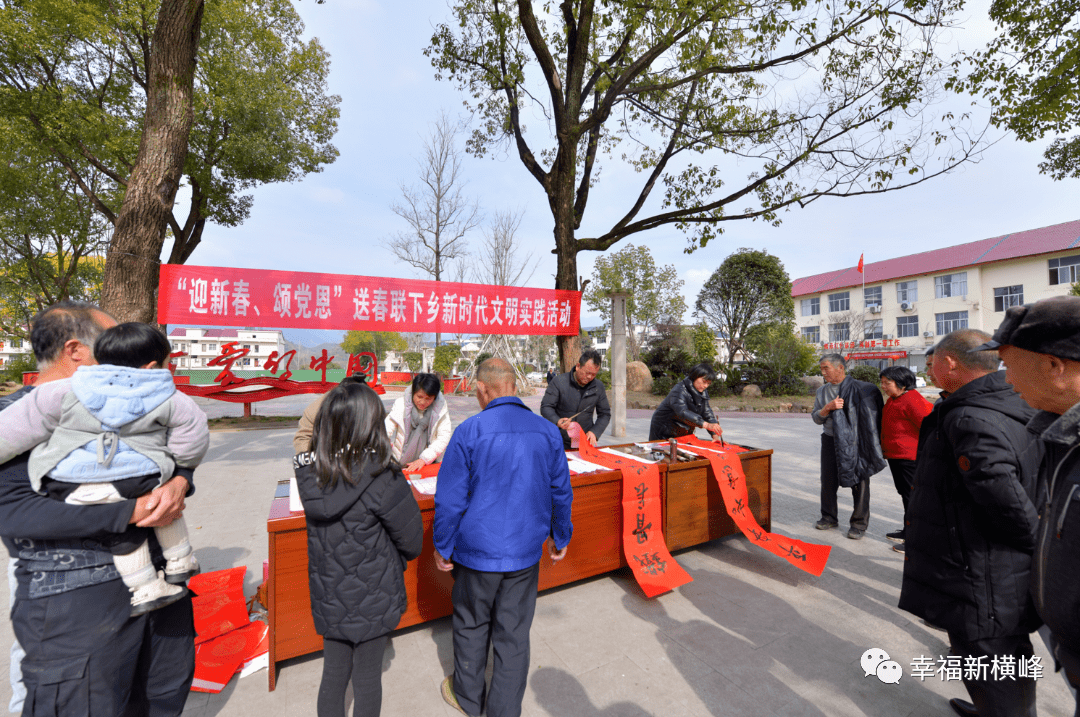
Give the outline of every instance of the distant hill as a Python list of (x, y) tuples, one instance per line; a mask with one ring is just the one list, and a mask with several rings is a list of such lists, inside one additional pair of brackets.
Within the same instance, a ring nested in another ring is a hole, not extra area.
[(309, 367), (311, 357), (321, 357), (322, 350), (325, 349), (328, 355), (336, 357), (335, 362), (343, 368), (347, 365), (348, 360), (347, 355), (339, 344), (331, 343), (321, 343), (314, 347), (307, 347), (287, 340), (283, 340), (287, 351), (296, 350), (296, 356), (293, 365), (305, 368)]

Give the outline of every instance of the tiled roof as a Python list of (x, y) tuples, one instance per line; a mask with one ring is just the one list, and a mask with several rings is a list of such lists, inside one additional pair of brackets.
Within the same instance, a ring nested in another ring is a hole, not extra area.
[[(1066, 223), (992, 238), (911, 255), (864, 264), (865, 283), (869, 285), (897, 279), (947, 271), (953, 269), (1054, 252), (1080, 247), (1080, 220)], [(846, 268), (798, 279), (793, 282), (792, 293), (794, 297), (859, 286), (864, 282), (862, 276), (854, 265)]]

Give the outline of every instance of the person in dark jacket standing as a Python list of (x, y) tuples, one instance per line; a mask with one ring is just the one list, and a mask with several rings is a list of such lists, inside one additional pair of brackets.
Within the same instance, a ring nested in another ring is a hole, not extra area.
[(583, 352), (576, 367), (572, 371), (552, 377), (549, 381), (541, 403), (540, 413), (544, 418), (558, 426), (561, 432), (564, 448), (571, 448), (571, 441), (566, 429), (572, 421), (579, 424), (586, 439), (594, 444), (606, 428), (610, 420), (611, 413), (604, 385), (597, 377), (601, 364), (601, 355), (593, 349)]
[(382, 698), (381, 677), (383, 657), (390, 632), (395, 629), (407, 607), (403, 574), (407, 561), (419, 557), (423, 542), (423, 527), (419, 508), (400, 469), (393, 461), (384, 425), (386, 411), (373, 389), (361, 383), (340, 385), (328, 393), (313, 423), (312, 451), (294, 456), (297, 484), (307, 521), (311, 609), (316, 630), (324, 639), (324, 664), (317, 705), (318, 717), (344, 717), (346, 685), (352, 680), (354, 696), (353, 717), (378, 717)]
[[(906, 515), (914, 473), (919, 434), (922, 422), (932, 409), (932, 404), (915, 389), (915, 376), (908, 367), (890, 366), (879, 373), (883, 392), (889, 397), (882, 411), (881, 445), (883, 454), (889, 464), (895, 487), (901, 498)], [(904, 552), (904, 526), (887, 534), (887, 538), (898, 543), (892, 549), (897, 552)]]
[(674, 385), (651, 418), (649, 441), (660, 440), (692, 434), (698, 428), (703, 428), (715, 438), (721, 435), (722, 431), (708, 403), (708, 388), (717, 377), (710, 364), (702, 363), (692, 367), (686, 378)]
[(825, 354), (818, 365), (825, 382), (817, 391), (811, 416), (814, 422), (823, 426), (821, 441), (821, 517), (815, 524), (815, 529), (824, 530), (838, 527), (837, 492), (841, 486), (851, 488), (854, 506), (847, 537), (857, 540), (862, 538), (869, 524), (870, 477), (887, 467), (880, 445), (881, 416), (884, 402), (876, 386), (846, 376), (846, 360), (840, 354)]
[(1012, 680), (990, 673), (989, 666), (1004, 659), (1029, 661), (1034, 651), (1028, 634), (1039, 625), (1029, 595), (1029, 578), (1038, 516), (1032, 501), (1038, 464), (1025, 426), (1035, 413), (1008, 385), (995, 351), (972, 351), (989, 338), (988, 333), (966, 329), (950, 333), (935, 347), (933, 380), (950, 396), (936, 405), (922, 424), (913, 489), (907, 513), (905, 562), (899, 607), (948, 632), (952, 655), (988, 664), (985, 676), (965, 669), (963, 678), (972, 702), (954, 699), (949, 703), (958, 714), (985, 717), (1035, 717), (1035, 680), (1018, 672)]
[[(1073, 690), (1080, 689), (1080, 570), (1080, 435), (1080, 297), (1048, 298), (1030, 305), (1010, 308), (992, 340), (978, 348), (996, 349), (1006, 366), (1006, 379), (1028, 404), (1039, 412), (1028, 422), (1028, 428), (1046, 454), (1040, 468), (1037, 501), (1041, 513), (1032, 568), (1031, 592), (1038, 614), (1051, 632), (1051, 649)], [(1074, 713), (1080, 717), (1080, 698)]]
[[(477, 373), (477, 399), (482, 411), (461, 424), (450, 441), (439, 473), (433, 529), (437, 568), (454, 573), (453, 618), (454, 673), (441, 684), (442, 699), (463, 714), (478, 716), (486, 709), (487, 717), (519, 717), (529, 668), (529, 634), (535, 608), (540, 562), (546, 540), (553, 563), (564, 558), (572, 535), (572, 490), (566, 457), (556, 427), (533, 413), (515, 395), (514, 369), (504, 359), (492, 358), (482, 363)], [(494, 668), (489, 689), (485, 690), (485, 675), (489, 645), (494, 650)]]

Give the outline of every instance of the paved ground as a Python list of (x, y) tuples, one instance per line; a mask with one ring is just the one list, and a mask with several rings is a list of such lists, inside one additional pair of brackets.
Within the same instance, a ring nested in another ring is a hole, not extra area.
[[(676, 554), (695, 581), (657, 599), (644, 600), (628, 572), (618, 572), (541, 594), (532, 633), (532, 667), (524, 704), (525, 716), (614, 717), (842, 716), (917, 717), (952, 715), (946, 699), (966, 695), (961, 683), (912, 677), (910, 663), (915, 657), (945, 655), (944, 635), (896, 608), (903, 557), (889, 549), (884, 533), (899, 526), (901, 505), (887, 472), (874, 477), (870, 533), (861, 541), (848, 541), (840, 531), (815, 532), (810, 524), (818, 517), (818, 429), (805, 414), (722, 414), (726, 438), (748, 445), (773, 448), (773, 529), (791, 536), (834, 545), (828, 568), (816, 579), (734, 537)], [(198, 556), (207, 569), (248, 566), (247, 593), (254, 593), (267, 552), (265, 518), (277, 479), (288, 476), (291, 430), (214, 432), (208, 458), (196, 476), (198, 490), (186, 512)], [(448, 618), (396, 633), (385, 658), (383, 716), (457, 715), (439, 699), (438, 684), (453, 666)], [(205, 717), (314, 715), (322, 661), (318, 654), (282, 663), (276, 692), (268, 693), (265, 671), (231, 683), (219, 696), (192, 693), (185, 715)], [(1071, 714), (1071, 699), (1060, 675), (1048, 674), (1039, 681), (1039, 713), (1047, 717)], [(882, 648), (904, 667), (899, 684), (885, 684), (860, 669), (860, 656), (870, 647)], [(647, 438), (648, 412), (630, 412), (629, 440)], [(451, 399), (455, 419), (474, 411), (466, 400)], [(0, 626), (0, 646), (11, 641), (10, 626)], [(260, 409), (299, 413), (298, 408), (265, 406)], [(1045, 647), (1037, 640), (1036, 651), (1049, 664)], [(2, 684), (0, 702), (7, 704), (9, 688)], [(850, 507), (850, 498), (841, 498), (841, 511)]]

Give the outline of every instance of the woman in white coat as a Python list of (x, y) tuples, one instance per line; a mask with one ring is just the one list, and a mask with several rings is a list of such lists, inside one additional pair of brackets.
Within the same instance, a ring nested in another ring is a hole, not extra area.
[(416, 375), (403, 396), (395, 401), (385, 421), (394, 459), (401, 465), (404, 472), (416, 471), (428, 464), (441, 460), (451, 436), (452, 428), (446, 401), (441, 389), (441, 381), (435, 374), (422, 373)]

